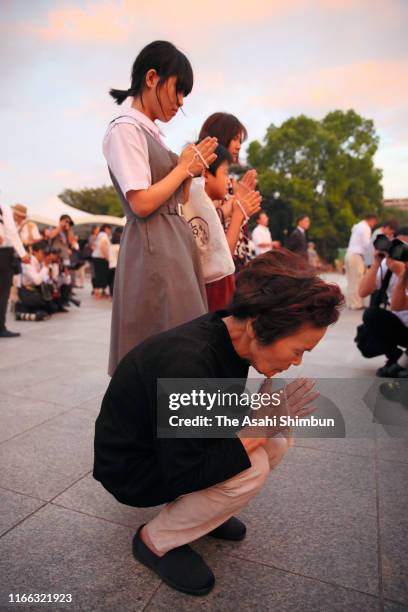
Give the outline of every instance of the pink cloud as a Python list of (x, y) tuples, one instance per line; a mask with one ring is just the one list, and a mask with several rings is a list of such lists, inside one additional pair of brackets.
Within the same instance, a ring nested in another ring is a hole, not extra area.
[(305, 112), (321, 112), (338, 107), (343, 108), (353, 107), (357, 109), (379, 111), (391, 111), (407, 105), (408, 101), (408, 81), (406, 77), (408, 70), (408, 62), (367, 61), (353, 64), (332, 67), (301, 74), (292, 74), (281, 82), (279, 88), (276, 92), (255, 98), (254, 102), (263, 107), (267, 107), (290, 110), (295, 108)]
[[(193, 2), (180, 0), (170, 3), (166, 0), (157, 0), (152, 4), (130, 0), (108, 0), (101, 2), (89, 1), (80, 6), (67, 2), (51, 10), (46, 17), (45, 25), (40, 27), (28, 23), (25, 27), (46, 41), (67, 41), (83, 43), (117, 42), (127, 40), (134, 34), (142, 35), (151, 30), (172, 39), (193, 40), (198, 44), (203, 43), (203, 33), (210, 37), (213, 31), (225, 28), (236, 28), (263, 22), (267, 19), (276, 18), (310, 9), (310, 0), (254, 0), (249, 6), (247, 0), (207, 0), (205, 4), (198, 6)], [(315, 0), (313, 11), (318, 12), (341, 13), (350, 12), (356, 9), (355, 0)], [(360, 0), (358, 10), (371, 9), (377, 4), (386, 9), (384, 0)]]
[(124, 19), (125, 15), (111, 2), (96, 3), (89, 3), (83, 8), (70, 4), (66, 4), (60, 8), (51, 10), (48, 15), (44, 26), (30, 29), (41, 38), (48, 41), (55, 41), (100, 42), (117, 42), (127, 36), (130, 30), (130, 23)]

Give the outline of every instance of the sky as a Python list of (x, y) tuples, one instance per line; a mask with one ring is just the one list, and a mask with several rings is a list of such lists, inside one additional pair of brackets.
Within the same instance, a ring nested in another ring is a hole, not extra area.
[(98, 187), (110, 182), (102, 152), (102, 138), (108, 122), (121, 112), (107, 92), (111, 87), (127, 89), (130, 85), (130, 70), (135, 57), (145, 44), (158, 39), (170, 40), (187, 55), (193, 66), (195, 81), (193, 91), (185, 100), (184, 115), (180, 113), (168, 124), (161, 124), (168, 146), (178, 153), (187, 142), (195, 139), (205, 118), (216, 110), (233, 113), (247, 126), (250, 140), (262, 140), (269, 124), (279, 125), (288, 117), (303, 114), (319, 119), (331, 110), (352, 108), (365, 117), (373, 119), (380, 138), (380, 146), (374, 162), (383, 170), (384, 197), (408, 197), (408, 0), (208, 0), (204, 3), (190, 0), (21, 0), (0, 0), (0, 73), (2, 77), (1, 97), (0, 200), (10, 204), (20, 202), (39, 214), (47, 214), (58, 206), (58, 194), (65, 190)]

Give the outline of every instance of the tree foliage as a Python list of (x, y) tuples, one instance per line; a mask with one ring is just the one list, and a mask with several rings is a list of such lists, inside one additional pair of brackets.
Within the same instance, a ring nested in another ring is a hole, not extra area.
[(102, 186), (102, 187), (90, 189), (88, 188), (77, 191), (70, 189), (65, 189), (58, 197), (65, 203), (73, 207), (89, 213), (101, 215), (110, 215), (123, 217), (123, 209), (119, 198), (113, 186)]
[[(250, 143), (248, 149), (248, 164), (258, 170), (260, 189), (264, 198), (264, 207), (269, 212), (276, 238), (283, 239), (292, 226), (297, 215), (304, 213), (310, 216), (312, 223), (309, 236), (317, 242), (321, 253), (330, 259), (334, 258), (338, 247), (346, 246), (352, 225), (372, 210), (380, 214), (382, 210), (383, 193), (381, 183), (382, 173), (374, 164), (373, 158), (378, 146), (379, 139), (372, 121), (362, 117), (353, 110), (343, 111), (337, 110), (328, 114), (320, 121), (302, 115), (288, 119), (279, 127), (272, 125), (268, 128), (263, 143), (256, 141)], [(274, 218), (275, 212), (290, 225), (275, 227)]]

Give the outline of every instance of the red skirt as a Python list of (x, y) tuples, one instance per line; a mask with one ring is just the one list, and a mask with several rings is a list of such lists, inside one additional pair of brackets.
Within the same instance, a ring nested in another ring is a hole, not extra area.
[(209, 312), (225, 309), (230, 303), (235, 289), (235, 275), (229, 275), (219, 280), (205, 285), (206, 289)]

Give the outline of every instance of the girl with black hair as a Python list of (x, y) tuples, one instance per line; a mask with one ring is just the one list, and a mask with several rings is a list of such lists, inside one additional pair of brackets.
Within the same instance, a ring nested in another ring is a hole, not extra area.
[(153, 334), (166, 330), (203, 314), (207, 311), (206, 295), (198, 253), (190, 228), (181, 214), (181, 206), (191, 178), (198, 175), (215, 160), (216, 138), (208, 137), (198, 144), (186, 146), (179, 158), (164, 145), (156, 120), (168, 122), (176, 115), (193, 86), (193, 72), (188, 58), (169, 42), (157, 41), (148, 45), (139, 53), (132, 67), (131, 86), (128, 90), (110, 89), (110, 95), (121, 105), (128, 96), (133, 98), (131, 106), (108, 125), (103, 147), (112, 181), (123, 205), (127, 220), (122, 237), (114, 288), (109, 369), (111, 375), (122, 357), (134, 346)]
[[(242, 142), (246, 140), (248, 135), (245, 126), (233, 114), (222, 112), (216, 112), (209, 116), (204, 123), (200, 131), (199, 138), (201, 139), (209, 136), (216, 137), (219, 143), (227, 149), (231, 156), (233, 164), (239, 164), (239, 153), (241, 148)], [(245, 220), (242, 225), (234, 252), (234, 262), (236, 266), (236, 272), (240, 271), (255, 255), (255, 254), (248, 237), (248, 226)], [(229, 191), (230, 196), (235, 195), (240, 199), (243, 199), (247, 193), (255, 189), (257, 175), (255, 170), (249, 170), (242, 178), (239, 182), (231, 179)], [(222, 208), (223, 213), (225, 217), (225, 228), (227, 229), (231, 221), (232, 207), (232, 203), (227, 202)]]
[[(219, 203), (223, 201), (227, 195), (229, 183), (229, 164), (234, 160), (229, 150), (220, 144), (216, 150), (217, 158), (205, 173), (205, 191), (214, 204), (225, 232), (228, 245), (233, 256), (234, 254), (240, 234), (241, 227), (247, 218), (260, 209), (261, 197), (259, 192), (249, 191), (239, 200), (235, 197), (231, 197), (231, 214), (228, 227), (226, 226), (222, 208)], [(220, 279), (206, 284), (208, 307), (210, 312), (227, 308), (232, 297), (235, 285), (233, 273)]]

